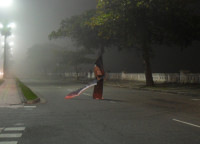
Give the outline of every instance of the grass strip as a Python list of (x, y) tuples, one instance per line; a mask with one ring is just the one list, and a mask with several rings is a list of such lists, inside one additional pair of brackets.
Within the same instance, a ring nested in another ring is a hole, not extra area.
[(32, 92), (30, 88), (29, 88), (23, 83), (18, 79), (16, 79), (18, 86), (20, 87), (23, 94), (27, 100), (34, 100), (38, 98), (36, 94)]

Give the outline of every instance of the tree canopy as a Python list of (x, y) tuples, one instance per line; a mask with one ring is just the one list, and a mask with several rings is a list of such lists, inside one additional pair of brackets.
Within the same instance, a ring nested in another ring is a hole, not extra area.
[(96, 15), (90, 19), (89, 25), (93, 28), (97, 27), (101, 27), (101, 32), (100, 30), (99, 35), (105, 38), (114, 40), (114, 44), (120, 48), (137, 48), (141, 49), (143, 57), (144, 64), (146, 77), (146, 81), (147, 85), (153, 85), (153, 81), (150, 62), (150, 52), (153, 45), (160, 44), (168, 44), (177, 45), (182, 48), (186, 47), (191, 44), (195, 40), (199, 40), (199, 36), (200, 24), (198, 10), (196, 6), (200, 3), (196, 0), (98, 0)]
[(98, 0), (96, 15), (92, 18), (89, 24), (92, 28), (100, 26), (105, 29), (99, 33), (108, 38), (115, 38), (118, 43), (120, 42), (123, 46), (130, 47), (137, 46), (143, 43), (144, 39), (151, 44), (176, 44), (180, 46), (188, 46), (194, 40), (199, 40), (199, 11), (197, 5), (199, 4), (198, 0)]
[(74, 16), (71, 17), (61, 21), (59, 29), (55, 31), (53, 31), (49, 34), (49, 38), (50, 40), (53, 39), (63, 38), (67, 37), (72, 39), (73, 42), (74, 40), (75, 45), (79, 47), (83, 47), (87, 49), (89, 49), (98, 50), (103, 52), (104, 51), (104, 47), (108, 47), (109, 44), (108, 40), (101, 38), (99, 35), (100, 30), (97, 28), (92, 29), (88, 24), (87, 26), (87, 24), (92, 17), (96, 14), (96, 11), (94, 10), (89, 10), (80, 15)]
[(96, 10), (87, 11), (80, 15), (71, 17), (66, 19), (61, 22), (60, 27), (57, 31), (53, 31), (49, 36), (50, 39), (54, 39), (64, 37), (70, 37), (78, 46), (82, 46), (88, 49), (100, 49), (102, 54), (105, 47), (109, 47), (113, 46), (117, 47), (121, 49), (128, 48), (137, 48), (141, 50), (143, 58), (147, 85), (153, 85), (153, 81), (150, 62), (151, 56), (150, 54), (152, 47), (159, 44), (176, 45), (182, 48), (184, 48), (191, 44), (195, 40), (199, 40), (200, 36), (200, 18), (198, 6), (199, 4), (198, 0), (98, 0), (97, 6)]

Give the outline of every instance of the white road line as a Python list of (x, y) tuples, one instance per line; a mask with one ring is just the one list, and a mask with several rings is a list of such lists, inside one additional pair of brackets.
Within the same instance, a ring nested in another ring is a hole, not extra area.
[(191, 99), (194, 101), (200, 101), (200, 99)]
[(195, 127), (200, 128), (200, 126), (190, 123), (182, 121), (175, 119), (172, 120), (174, 121), (188, 125)]
[(18, 138), (22, 136), (22, 134), (20, 133), (14, 133), (12, 134), (0, 134), (0, 138)]
[(24, 106), (24, 108), (36, 108), (36, 106)]
[(5, 142), (0, 142), (0, 144), (17, 144), (19, 142), (15, 141), (3, 141)]
[(22, 105), (0, 105), (0, 108), (6, 108), (15, 109), (22, 108), (24, 106)]
[(10, 128), (5, 128), (4, 131), (24, 131), (25, 129), (25, 127), (8, 127)]

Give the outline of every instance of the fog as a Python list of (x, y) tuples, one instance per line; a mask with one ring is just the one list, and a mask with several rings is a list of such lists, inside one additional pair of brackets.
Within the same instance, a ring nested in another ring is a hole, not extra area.
[(51, 31), (58, 28), (59, 24), (61, 20), (71, 16), (79, 14), (86, 10), (91, 9), (96, 7), (96, 1), (92, 0), (14, 0), (12, 5), (9, 7), (0, 9), (0, 21), (1, 23), (5, 21), (10, 22), (16, 22), (16, 29), (12, 30), (12, 32), (15, 36), (14, 40), (13, 55), (14, 59), (17, 64), (25, 57), (27, 49), (34, 45), (34, 44), (53, 43), (63, 46), (69, 45), (66, 40), (54, 41), (49, 41), (48, 36)]
[[(49, 41), (48, 36), (52, 31), (57, 29), (62, 19), (64, 19), (74, 15), (78, 15), (87, 10), (96, 8), (96, 0), (14, 0), (13, 5), (7, 8), (0, 8), (0, 21), (15, 22), (17, 27), (11, 32), (16, 36), (13, 39), (14, 43), (13, 50), (13, 64), (15, 69), (19, 68), (21, 70), (24, 64), (24, 61), (28, 59), (27, 54), (27, 50), (35, 45), (40, 44), (54, 44), (65, 49), (69, 50), (74, 48), (74, 47), (71, 41), (66, 39), (55, 40)], [(154, 49), (155, 53), (154, 57), (152, 61), (152, 66), (153, 72), (177, 72), (182, 69), (187, 69), (198, 73), (200, 69), (199, 58), (196, 53), (199, 53), (199, 48), (195, 44), (192, 49), (183, 51), (184, 52), (170, 50), (166, 51), (160, 48)], [(113, 50), (107, 50), (104, 56), (104, 60), (105, 66), (106, 71), (117, 72), (125, 71), (126, 72), (144, 72), (142, 60), (141, 55), (138, 51), (134, 50), (128, 51), (119, 51), (117, 49)], [(3, 53), (3, 46), (1, 46), (1, 58)], [(88, 66), (86, 70), (89, 70)], [(89, 67), (92, 66), (90, 63)], [(2, 57), (1, 62), (2, 64)]]

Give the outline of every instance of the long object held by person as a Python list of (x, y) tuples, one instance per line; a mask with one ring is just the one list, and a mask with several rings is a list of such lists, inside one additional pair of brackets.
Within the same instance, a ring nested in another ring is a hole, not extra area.
[(64, 98), (66, 99), (70, 99), (78, 96), (82, 93), (87, 89), (93, 86), (97, 85), (98, 80), (94, 80), (94, 81), (77, 90), (70, 93)]

